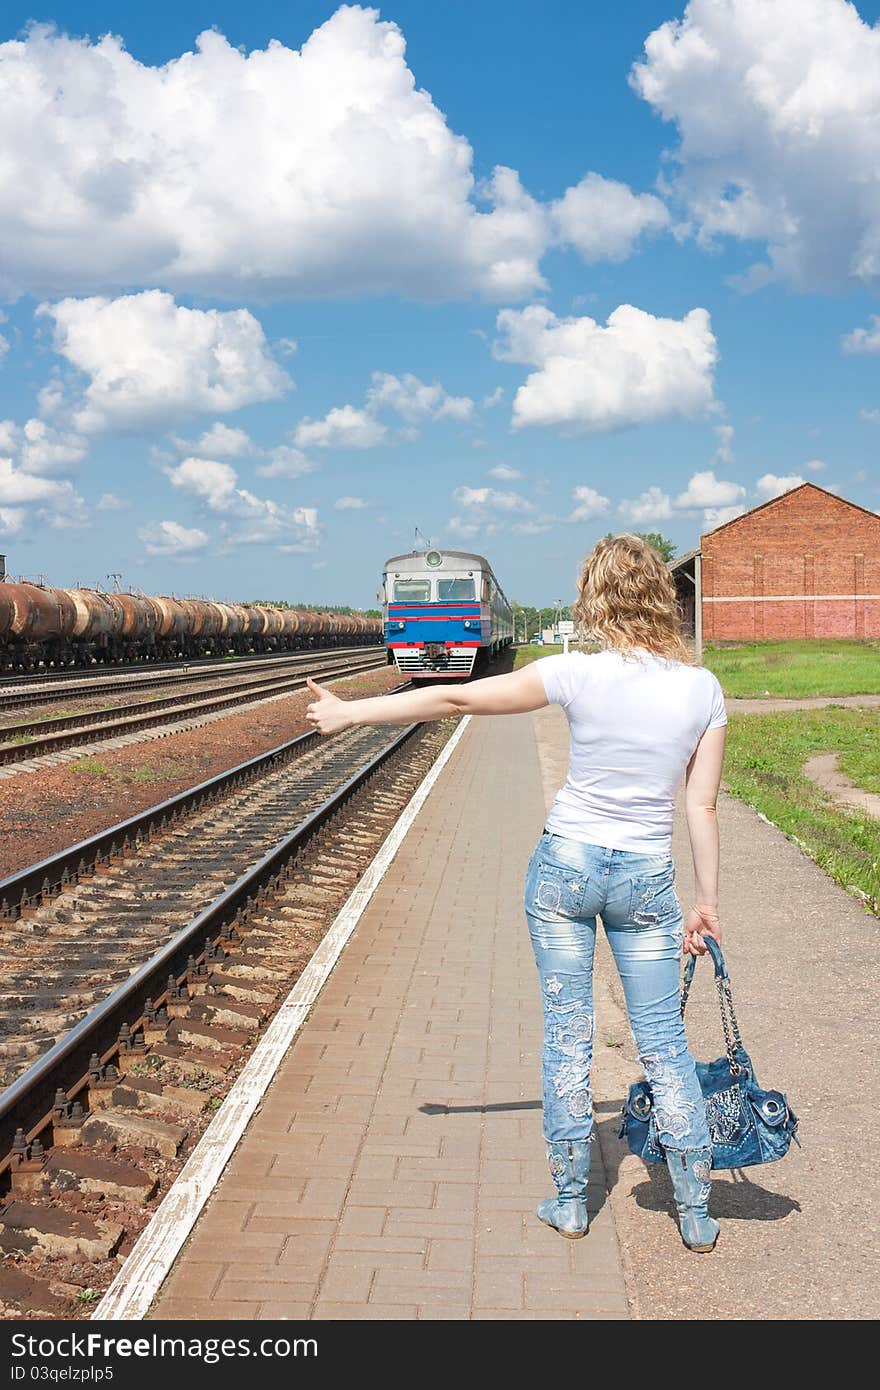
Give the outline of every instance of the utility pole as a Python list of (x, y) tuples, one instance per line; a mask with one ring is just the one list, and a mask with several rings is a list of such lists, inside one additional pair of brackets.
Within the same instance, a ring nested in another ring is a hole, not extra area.
[(112, 592), (117, 593), (121, 593), (121, 584), (122, 574), (118, 572), (111, 572), (107, 577), (113, 581), (113, 587)]

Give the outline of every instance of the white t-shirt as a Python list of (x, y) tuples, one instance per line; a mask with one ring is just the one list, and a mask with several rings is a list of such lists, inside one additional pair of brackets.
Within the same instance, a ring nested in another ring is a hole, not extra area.
[(727, 723), (722, 690), (715, 676), (706, 669), (663, 659), (641, 649), (624, 654), (612, 650), (590, 655), (575, 652), (536, 660), (549, 703), (559, 703), (565, 710), (570, 728), (570, 756), (567, 780), (558, 793), (546, 823), (547, 829), (567, 838), (611, 848), (661, 855), (670, 852), (674, 799), (677, 785), (704, 731)]

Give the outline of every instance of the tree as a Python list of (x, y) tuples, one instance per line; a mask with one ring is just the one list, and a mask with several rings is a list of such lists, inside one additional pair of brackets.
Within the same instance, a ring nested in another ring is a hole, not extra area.
[[(677, 545), (658, 532), (637, 532), (632, 533), (643, 539), (656, 550), (667, 564), (674, 557), (677, 549)], [(608, 532), (605, 538), (614, 539), (614, 533)]]
[(511, 600), (511, 607), (516, 617), (518, 632), (522, 633), (523, 624), (527, 629), (526, 640), (546, 628), (554, 628), (557, 612), (562, 619), (571, 619), (571, 610), (567, 605), (558, 610), (553, 606), (545, 606), (541, 608), (522, 604), (515, 600)]

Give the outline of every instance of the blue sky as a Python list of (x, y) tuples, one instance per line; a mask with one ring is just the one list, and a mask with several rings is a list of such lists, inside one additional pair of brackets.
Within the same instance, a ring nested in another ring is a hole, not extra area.
[[(386, 555), (410, 548), (416, 526), (433, 542), (487, 553), (508, 595), (537, 605), (571, 594), (580, 557), (606, 530), (660, 529), (685, 551), (710, 527), (803, 478), (880, 509), (880, 323), (875, 322), (880, 271), (880, 5), (825, 0), (693, 0), (689, 6), (635, 2), (614, 12), (583, 4), (399, 3), (374, 12), (323, 5), (183, 4), (127, 15), (110, 5), (5, 6), (0, 54), (0, 139), (15, 156), (0, 178), (0, 332), (7, 343), (0, 375), (0, 542), (13, 572), (92, 584), (115, 572), (142, 589), (369, 605)], [(194, 57), (196, 35), (213, 27), (217, 36)], [(125, 50), (94, 47), (108, 31)]]

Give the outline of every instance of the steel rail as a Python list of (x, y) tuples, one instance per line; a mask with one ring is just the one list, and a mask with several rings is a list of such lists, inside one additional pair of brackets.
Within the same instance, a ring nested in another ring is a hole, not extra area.
[[(192, 692), (53, 719), (6, 726), (0, 733), (0, 765), (6, 765), (98, 740), (191, 718), (287, 690), (294, 691), (305, 686), (306, 679), (288, 671), (272, 677), (258, 677), (256, 681), (222, 685), (213, 692), (202, 696)], [(363, 660), (345, 659), (346, 665), (313, 665), (310, 674), (330, 678), (386, 666), (384, 652), (365, 652)]]
[[(202, 978), (208, 966), (204, 952), (209, 943), (238, 940), (236, 923), (245, 924), (260, 895), (276, 889), (291, 876), (290, 863), (343, 808), (348, 800), (423, 726), (415, 723), (405, 727), (246, 872), (174, 936), (0, 1094), (0, 1173), (21, 1154), (21, 1145), (43, 1134), (55, 1115), (69, 1120), (69, 1106), (91, 1084), (101, 1084), (108, 1059), (119, 1054), (136, 1059), (142, 1047), (142, 1030), (149, 1016), (202, 968)], [(317, 737), (308, 733), (295, 742)]]
[[(293, 667), (321, 658), (356, 655), (378, 649), (378, 642), (280, 652), (273, 655), (250, 655), (224, 660), (215, 658), (189, 659), (166, 666), (145, 664), (132, 670), (98, 667), (83, 671), (71, 671), (52, 677), (35, 678), (34, 689), (14, 681), (5, 685), (0, 674), (0, 712), (33, 705), (58, 703), (67, 700), (99, 698), (104, 695), (190, 683), (196, 684), (221, 676), (258, 674), (262, 670), (269, 672), (274, 666)], [(50, 680), (51, 685), (39, 688), (39, 680)]]
[[(128, 715), (133, 716), (144, 711), (172, 709), (198, 697), (198, 690), (183, 690), (169, 695), (91, 710), (76, 711), (68, 715), (53, 716), (25, 720), (17, 724), (0, 726), (0, 742), (12, 737), (34, 736), (83, 727), (117, 716)], [(232, 673), (214, 673), (208, 678), (212, 681), (211, 696), (256, 688), (263, 683), (283, 683), (305, 664), (301, 658), (292, 671), (285, 665), (285, 670)], [(312, 663), (343, 660), (366, 664), (377, 659), (378, 653), (360, 650), (342, 655), (329, 654), (305, 659)], [(185, 685), (190, 683), (184, 678), (179, 683)]]

